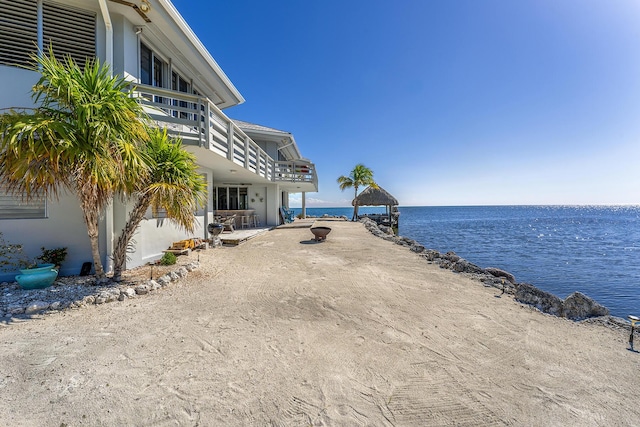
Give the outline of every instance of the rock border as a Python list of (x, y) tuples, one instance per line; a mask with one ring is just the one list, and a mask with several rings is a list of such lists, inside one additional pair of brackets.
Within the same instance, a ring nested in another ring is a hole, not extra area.
[(460, 257), (453, 252), (442, 254), (436, 250), (428, 249), (414, 240), (403, 236), (396, 236), (391, 228), (383, 225), (379, 225), (370, 219), (364, 218), (359, 221), (374, 235), (383, 239), (405, 247), (418, 254), (430, 263), (437, 264), (442, 268), (451, 270), (457, 273), (461, 273), (481, 282), (486, 286), (491, 286), (499, 289), (504, 293), (512, 295), (516, 301), (530, 306), (541, 312), (575, 321), (597, 318), (602, 318), (601, 323), (612, 325), (629, 324), (623, 319), (611, 316), (608, 309), (591, 298), (579, 292), (574, 292), (564, 300), (548, 292), (541, 290), (530, 284), (517, 282), (514, 275), (510, 273), (495, 267), (482, 268)]
[(52, 286), (44, 289), (24, 290), (15, 282), (6, 282), (0, 283), (0, 321), (9, 321), (14, 317), (22, 317), (37, 314), (44, 314), (93, 305), (98, 305), (118, 301), (122, 301), (152, 292), (165, 287), (173, 282), (179, 281), (200, 266), (200, 262), (194, 261), (181, 266), (176, 269), (157, 278), (140, 281), (129, 281), (115, 282), (109, 278), (97, 279), (93, 276), (71, 276), (58, 278)]

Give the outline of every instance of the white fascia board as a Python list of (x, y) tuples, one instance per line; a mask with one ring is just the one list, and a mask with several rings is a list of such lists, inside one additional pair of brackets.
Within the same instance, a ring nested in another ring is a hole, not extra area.
[(217, 63), (210, 53), (191, 29), (172, 3), (168, 0), (158, 0), (160, 4), (174, 21), (190, 42), (202, 56), (213, 71), (228, 88), (231, 94), (235, 97), (237, 102), (233, 105), (243, 104), (245, 100), (238, 90), (233, 84), (228, 77)]

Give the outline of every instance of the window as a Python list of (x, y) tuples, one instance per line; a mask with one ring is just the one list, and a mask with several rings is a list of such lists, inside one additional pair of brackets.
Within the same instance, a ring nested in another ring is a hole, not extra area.
[[(192, 114), (188, 114), (187, 112), (182, 110), (188, 108), (193, 109), (197, 109), (195, 104), (184, 101), (173, 100), (173, 105), (181, 108), (181, 111), (175, 110), (173, 112), (173, 117), (179, 117), (183, 119), (195, 119), (196, 116)], [(191, 93), (191, 84), (176, 72), (172, 72), (172, 90), (187, 93)]]
[(25, 219), (46, 218), (46, 202), (44, 198), (25, 201), (19, 196), (13, 195), (6, 190), (6, 186), (0, 185), (0, 219)]
[(216, 187), (214, 204), (217, 210), (242, 210), (249, 209), (248, 191), (248, 187)]
[[(37, 52), (36, 45), (40, 36), (42, 36), (42, 44), (37, 47), (46, 52), (51, 44), (56, 57), (61, 58), (65, 55), (70, 55), (79, 66), (83, 67), (88, 58), (95, 58), (95, 39), (96, 17), (95, 13), (62, 5), (48, 1), (41, 2), (41, 21), (39, 21), (39, 3), (33, 0), (0, 0), (0, 57), (0, 65), (21, 66), (27, 65), (31, 62), (30, 55)], [(39, 34), (39, 24), (41, 24), (42, 32)]]
[(227, 210), (228, 208), (228, 188), (226, 187), (217, 187), (216, 190), (216, 198), (215, 205), (217, 210)]
[(87, 60), (95, 58), (95, 39), (96, 17), (94, 13), (61, 5), (53, 2), (43, 2), (43, 51), (47, 52), (49, 45), (53, 47), (54, 55), (60, 59), (65, 55), (69, 55), (80, 67), (84, 67)]
[(146, 45), (142, 44), (140, 46), (140, 79), (142, 84), (151, 85), (151, 79), (153, 66), (152, 65), (152, 51)]
[(35, 53), (38, 36), (37, 2), (32, 0), (0, 0), (0, 9), (2, 12), (0, 15), (0, 64), (14, 66), (23, 66), (28, 65), (30, 61), (29, 57), (31, 53)]
[[(165, 70), (167, 67), (166, 63), (158, 56), (153, 51), (153, 50), (143, 43), (140, 43), (140, 80), (142, 84), (158, 87), (165, 87), (164, 76)], [(153, 102), (163, 104), (165, 104), (169, 101), (165, 98), (160, 96), (153, 96)], [(151, 95), (145, 97), (151, 101)]]
[(158, 87), (164, 87), (164, 70), (166, 66), (165, 62), (158, 56), (154, 54), (153, 50), (146, 45), (142, 43), (140, 45), (140, 80), (142, 84)]

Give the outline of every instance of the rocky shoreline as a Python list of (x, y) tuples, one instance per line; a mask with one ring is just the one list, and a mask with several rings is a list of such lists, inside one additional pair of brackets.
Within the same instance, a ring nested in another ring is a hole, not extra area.
[(550, 293), (543, 291), (528, 283), (518, 283), (513, 274), (500, 269), (491, 267), (483, 268), (471, 263), (452, 252), (442, 253), (425, 247), (413, 239), (395, 235), (390, 228), (368, 219), (359, 220), (373, 235), (405, 247), (425, 258), (430, 263), (438, 265), (442, 268), (466, 275), (481, 282), (485, 285), (494, 287), (506, 294), (513, 295), (515, 300), (532, 307), (543, 313), (566, 318), (573, 321), (580, 321), (601, 323), (608, 326), (628, 328), (630, 323), (619, 317), (610, 316), (608, 309), (591, 298), (579, 292), (574, 292), (564, 300)]
[(43, 314), (91, 305), (98, 305), (137, 297), (165, 287), (171, 283), (180, 280), (199, 267), (199, 262), (194, 261), (181, 266), (176, 266), (175, 270), (162, 275), (156, 279), (139, 280), (128, 280), (116, 282), (108, 278), (98, 279), (94, 276), (77, 276), (59, 277), (52, 286), (44, 289), (24, 290), (15, 282), (0, 282), (0, 322), (7, 322), (14, 318), (27, 317), (36, 314)]

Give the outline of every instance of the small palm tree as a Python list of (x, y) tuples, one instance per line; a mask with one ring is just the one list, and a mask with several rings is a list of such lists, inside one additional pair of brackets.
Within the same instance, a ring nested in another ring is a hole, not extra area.
[(354, 199), (354, 211), (352, 220), (357, 220), (358, 212), (358, 203), (357, 199), (359, 186), (368, 186), (374, 188), (378, 188), (378, 187), (373, 178), (373, 171), (369, 168), (362, 164), (357, 164), (348, 176), (340, 176), (337, 181), (341, 190), (343, 191), (348, 188), (354, 188), (355, 192)]
[(188, 232), (194, 232), (195, 217), (194, 213), (204, 202), (206, 198), (206, 183), (202, 175), (198, 173), (194, 155), (184, 150), (180, 141), (171, 140), (164, 129), (149, 129), (149, 138), (144, 147), (144, 154), (150, 168), (149, 173), (145, 178), (138, 181), (134, 195), (135, 203), (128, 220), (116, 243), (113, 254), (114, 264), (113, 280), (120, 280), (122, 272), (125, 266), (127, 250), (132, 237), (150, 206), (153, 210), (164, 209), (168, 218), (173, 221)]
[(144, 115), (141, 105), (132, 97), (128, 82), (121, 78), (111, 76), (108, 66), (101, 66), (98, 60), (87, 61), (84, 68), (79, 67), (68, 55), (63, 61), (56, 59), (51, 48), (48, 53), (33, 57), (35, 64), (31, 69), (40, 73), (41, 77), (32, 90), (32, 97), (39, 106), (33, 109), (12, 110), (0, 116), (0, 180), (13, 194), (23, 194), (27, 200), (38, 197), (57, 197), (62, 190), (70, 190), (78, 196), (90, 242), (97, 277), (104, 277), (98, 241), (99, 217), (117, 192), (131, 192), (131, 184), (146, 173), (146, 166), (138, 151), (137, 145), (148, 136), (140, 119)]

